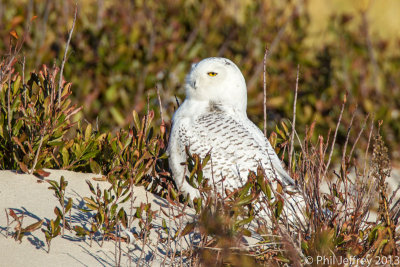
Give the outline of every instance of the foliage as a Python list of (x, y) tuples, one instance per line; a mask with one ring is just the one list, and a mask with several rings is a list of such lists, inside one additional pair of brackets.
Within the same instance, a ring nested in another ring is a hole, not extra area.
[[(343, 119), (344, 125), (348, 124), (356, 106), (358, 115), (375, 114), (376, 119), (385, 121), (382, 130), (382, 135), (391, 148), (389, 152), (398, 158), (400, 127), (398, 121), (400, 109), (399, 102), (398, 49), (390, 49), (389, 40), (382, 40), (370, 32), (368, 21), (363, 19), (364, 12), (338, 15), (333, 14), (325, 31), (333, 41), (311, 46), (306, 42), (313, 37), (308, 29), (311, 25), (308, 1), (227, 1), (186, 1), (182, 0), (166, 1), (120, 1), (116, 3), (88, 0), (80, 2), (76, 25), (64, 74), (74, 85), (71, 101), (85, 107), (78, 115), (94, 125), (98, 117), (100, 131), (113, 130), (133, 123), (132, 109), (144, 114), (148, 96), (150, 109), (157, 107), (155, 86), (160, 89), (167, 122), (171, 117), (175, 104), (175, 94), (181, 101), (184, 97), (183, 80), (193, 62), (208, 56), (222, 56), (232, 59), (243, 72), (248, 84), (248, 112), (251, 119), (257, 122), (262, 122), (262, 74), (263, 68), (262, 63), (265, 47), (270, 48), (267, 63), (267, 96), (269, 131), (273, 130), (275, 121), (291, 116), (296, 65), (300, 65), (301, 75), (297, 127), (299, 132), (303, 132), (306, 126), (315, 121), (325, 136), (334, 125), (340, 110), (340, 96), (345, 90), (349, 91), (351, 106)], [(39, 1), (26, 2), (19, 0), (8, 4), (1, 19), (4, 26), (1, 31), (0, 54), (8, 53), (16, 39), (8, 34), (13, 30), (20, 39), (25, 38), (23, 49), (26, 60), (26, 69), (35, 69), (42, 64), (52, 65), (56, 59), (58, 66), (63, 56), (66, 37), (73, 17), (73, 1), (50, 3)], [(346, 135), (346, 131), (342, 128), (338, 134), (341, 141)], [(24, 61), (21, 54), (17, 59), (20, 63)], [(350, 145), (355, 141), (355, 137), (350, 136)], [(360, 142), (367, 143), (364, 137)]]
[(60, 234), (62, 227), (60, 226), (61, 218), (58, 214), (55, 220), (51, 219), (48, 223), (47, 222), (46, 229), (41, 229), (44, 234), (45, 234), (46, 244), (47, 242), (48, 248), (47, 253), (51, 253), (50, 252), (51, 241)]
[[(61, 206), (61, 210), (57, 205), (54, 209), (54, 212), (56, 216), (55, 220), (51, 219), (46, 226), (47, 229), (42, 229), (42, 231), (45, 235), (46, 242), (48, 246), (48, 254), (50, 251), (51, 241), (61, 233), (64, 236), (65, 229), (71, 230), (71, 223), (67, 221), (65, 217), (66, 213), (70, 213), (69, 217), (71, 218), (71, 210), (73, 202), (71, 197), (66, 204), (65, 199), (65, 193), (68, 183), (62, 175), (59, 183), (54, 180), (46, 180), (50, 185), (49, 189), (54, 191), (54, 194), (57, 198)], [(61, 226), (60, 222), (62, 224), (62, 228)]]
[[(64, 235), (65, 228), (66, 228), (70, 230), (71, 228), (70, 223), (67, 222), (64, 215), (71, 211), (72, 206), (73, 202), (72, 198), (68, 198), (68, 202), (66, 204), (65, 197), (65, 191), (68, 184), (69, 183), (65, 180), (64, 176), (61, 176), (59, 184), (57, 181), (51, 180), (45, 180), (51, 185), (48, 189), (54, 190), (54, 193), (58, 200), (61, 206), (61, 211), (59, 207), (55, 207), (54, 211), (57, 217), (61, 218), (62, 224), (62, 235)], [(70, 213), (70, 217), (71, 219), (71, 215)]]
[(90, 235), (91, 237), (98, 232), (102, 233), (103, 240), (111, 235), (114, 231), (118, 223), (121, 223), (126, 229), (128, 224), (127, 214), (123, 208), (118, 208), (119, 205), (127, 201), (131, 198), (130, 186), (123, 191), (123, 181), (120, 180), (109, 189), (105, 189), (103, 193), (101, 192), (100, 188), (95, 189), (89, 180), (87, 183), (91, 192), (94, 196), (83, 198), (88, 209), (83, 209), (84, 212), (94, 211), (97, 213), (93, 216), (93, 220), (90, 231), (80, 226), (75, 226), (74, 229), (78, 236)]
[[(50, 70), (45, 66), (38, 74), (32, 73), (30, 79), (25, 83), (19, 74), (12, 74), (15, 70), (8, 71), (8, 81), (3, 84), (0, 93), (0, 106), (1, 110), (0, 119), (1, 123), (0, 128), (0, 145), (2, 149), (0, 153), (1, 169), (18, 169), (32, 173), (35, 169), (42, 173), (42, 168), (54, 166), (58, 161), (59, 155), (58, 151), (63, 148), (65, 138), (67, 131), (74, 125), (71, 121), (71, 116), (77, 113), (81, 109), (71, 104), (71, 100), (68, 98), (71, 93), (70, 88), (71, 84), (64, 84), (62, 91), (57, 91), (55, 83), (55, 77), (57, 73), (57, 68)], [(2, 61), (3, 64), (8, 61)], [(56, 99), (60, 99), (59, 103)]]
[[(84, 198), (86, 211), (93, 214), (89, 229), (83, 225), (73, 225), (76, 235), (93, 237), (99, 234), (105, 239), (123, 240), (119, 236), (120, 228), (130, 228), (133, 220), (137, 220), (141, 230), (134, 237), (145, 246), (151, 231), (155, 231), (153, 221), (156, 214), (149, 203), (142, 203), (128, 214), (120, 205), (129, 200), (133, 203), (135, 185), (142, 185), (149, 191), (164, 197), (178, 213), (170, 216), (178, 225), (175, 233), (164, 219), (162, 229), (168, 238), (161, 238), (156, 242), (180, 242), (182, 238), (200, 236), (200, 240), (185, 251), (170, 250), (164, 257), (187, 257), (193, 265), (238, 266), (304, 264), (307, 257), (330, 256), (369, 258), (379, 255), (399, 255), (399, 209), (392, 202), (396, 194), (389, 195), (386, 183), (390, 173), (389, 146), (395, 151), (399, 144), (400, 129), (396, 117), (399, 110), (399, 98), (396, 54), (387, 54), (385, 41), (371, 40), (366, 22), (360, 25), (360, 33), (347, 29), (348, 17), (333, 17), (329, 29), (338, 41), (313, 49), (304, 45), (309, 15), (290, 1), (282, 5), (271, 2), (244, 1), (238, 13), (223, 9), (225, 1), (121, 1), (114, 5), (83, 5), (82, 15), (78, 16), (76, 36), (71, 43), (73, 51), (65, 68), (65, 75), (78, 89), (63, 81), (57, 87), (58, 68), (44, 65), (39, 73), (33, 72), (25, 82), (25, 70), (44, 62), (50, 64), (60, 56), (68, 13), (62, 11), (66, 2), (35, 3), (35, 8), (13, 4), (7, 9), (6, 34), (12, 41), (0, 43), (0, 49), (10, 51), (0, 63), (0, 168), (17, 170), (44, 176), (49, 175), (43, 168), (54, 168), (101, 173), (111, 186), (103, 191), (87, 182), (92, 195)], [(292, 140), (290, 124), (285, 120), (274, 126), (269, 122), (270, 142), (283, 160), (289, 159), (291, 176), (297, 181), (299, 192), (285, 192), (280, 184), (270, 181), (261, 168), (249, 174), (247, 183), (233, 192), (215, 193), (212, 177), (204, 177), (202, 171), (210, 159), (188, 154), (186, 164), (189, 170), (187, 181), (200, 191), (200, 197), (193, 200), (181, 194), (172, 181), (167, 162), (166, 150), (169, 125), (154, 111), (156, 87), (161, 88), (163, 103), (158, 103), (172, 115), (175, 104), (175, 93), (182, 99), (181, 82), (192, 61), (212, 55), (222, 55), (233, 59), (248, 77), (249, 117), (260, 122), (262, 96), (261, 87), (262, 58), (266, 42), (271, 45), (268, 60), (268, 121), (277, 121), (277, 114), (290, 114), (293, 84), (289, 75), (300, 63), (302, 78), (297, 111), (296, 139)], [(60, 182), (48, 181), (61, 206), (55, 208), (56, 219), (49, 222), (43, 231), (50, 251), (51, 240), (59, 235), (63, 227), (71, 228), (64, 215), (71, 210), (72, 200), (65, 201), (66, 182), (62, 176)], [(13, 237), (20, 242), (25, 234), (41, 228), (43, 220), (22, 228), (23, 217), (10, 210), (9, 215), (18, 223)], [(294, 194), (301, 194), (305, 201), (304, 218), (289, 213)], [(378, 199), (378, 215), (375, 221), (368, 220), (374, 199)], [(260, 241), (251, 247), (243, 243), (243, 237), (261, 237)], [(50, 16), (30, 20), (31, 13), (43, 11)], [(372, 131), (376, 118), (387, 120), (377, 131)], [(340, 172), (331, 172), (331, 159), (340, 163)], [(294, 155), (287, 148), (296, 143)], [(351, 97), (340, 98), (347, 89)], [(191, 206), (196, 216), (187, 216)], [(48, 27), (51, 37), (46, 36), (44, 25)], [(364, 134), (369, 122), (371, 132)], [(32, 31), (20, 34), (32, 25)], [(372, 134), (373, 150), (369, 153)], [(127, 95), (135, 95), (132, 103)], [(328, 189), (322, 192), (323, 185), (328, 185)], [(214, 15), (221, 9), (221, 16)], [(355, 177), (349, 174), (354, 169)]]
[[(24, 214), (23, 214), (19, 216), (11, 209), (9, 209), (9, 213), (7, 215), (7, 210), (5, 210), (7, 218), (7, 231), (11, 224), (15, 222), (17, 224), (14, 229), (15, 231), (13, 234), (14, 239), (17, 241), (22, 242), (22, 239), (25, 235), (30, 233), (36, 230), (40, 229), (43, 223), (43, 220), (41, 220), (23, 228), (22, 226), (23, 222)], [(11, 221), (10, 222), (8, 215), (9, 215), (15, 220)]]

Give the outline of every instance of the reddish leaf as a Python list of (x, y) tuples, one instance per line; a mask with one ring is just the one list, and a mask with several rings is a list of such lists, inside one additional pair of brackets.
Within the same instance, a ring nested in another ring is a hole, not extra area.
[(11, 209), (9, 209), (9, 215), (11, 216), (16, 220), (18, 220), (18, 217), (15, 212)]
[(42, 225), (44, 221), (42, 220), (40, 221), (39, 221), (28, 226), (21, 231), (28, 232), (32, 232), (40, 228)]
[(11, 35), (16, 39), (18, 39), (19, 38), (17, 32), (14, 30), (13, 30), (8, 33)]
[(26, 165), (22, 162), (18, 162), (21, 169), (24, 173), (28, 173), (29, 171)]
[(39, 169), (34, 172), (40, 176), (44, 177), (48, 177), (50, 174), (50, 172), (47, 172), (42, 169)]

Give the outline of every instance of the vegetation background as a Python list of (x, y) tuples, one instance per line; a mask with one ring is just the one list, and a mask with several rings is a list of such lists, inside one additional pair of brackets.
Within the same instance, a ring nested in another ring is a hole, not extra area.
[[(78, 14), (64, 71), (65, 80), (72, 82), (72, 101), (84, 107), (74, 118), (95, 124), (97, 118), (100, 129), (113, 131), (133, 123), (132, 109), (144, 114), (148, 108), (158, 108), (156, 86), (160, 89), (165, 121), (169, 122), (176, 107), (175, 95), (180, 102), (184, 99), (184, 78), (192, 63), (206, 57), (219, 56), (230, 58), (241, 68), (248, 84), (248, 115), (262, 128), (263, 114), (263, 60), (265, 48), (270, 49), (267, 61), (267, 95), (268, 127), (271, 131), (282, 118), (291, 118), (297, 65), (301, 65), (297, 111), (297, 130), (302, 136), (306, 125), (311, 125), (315, 120), (319, 132), (326, 134), (329, 129), (334, 129), (340, 110), (341, 99), (347, 89), (349, 107), (343, 115), (345, 125), (350, 120), (352, 113), (356, 112), (360, 123), (368, 112), (378, 120), (384, 120), (382, 133), (393, 158), (399, 160), (400, 142), (400, 52), (398, 48), (400, 43), (400, 4), (397, 0), (375, 1), (345, 1), (341, 0), (329, 1), (268, 1), (232, 0), (202, 1), (190, 0), (134, 1), (80, 0), (78, 4)], [(25, 62), (25, 74), (38, 69), (43, 64), (60, 66), (73, 17), (75, 1), (27, 0), (0, 0), (0, 53), (4, 58), (9, 52), (10, 46), (18, 40), (9, 33), (14, 32), (21, 39), (25, 35), (25, 41), (15, 67), (21, 71), (23, 58)], [(346, 137), (346, 127), (341, 128), (338, 137), (339, 144)], [(156, 112), (156, 119), (160, 122), (160, 114)], [(350, 139), (350, 144), (355, 138), (354, 134)], [(362, 127), (359, 122), (354, 127)]]
[[(185, 254), (195, 263), (211, 264), (224, 248), (219, 263), (237, 262), (237, 266), (248, 266), (241, 261), (251, 259), (268, 264), (269, 260), (282, 265), (285, 261), (300, 267), (306, 256), (329, 255), (357, 256), (398, 255), (400, 220), (399, 200), (386, 183), (393, 162), (398, 164), (400, 157), (400, 30), (400, 2), (396, 0), (374, 1), (315, 0), (291, 1), (210, 0), (130, 1), (83, 0), (79, 1), (23, 0), (0, 0), (0, 169), (13, 169), (45, 177), (49, 175), (45, 168), (101, 173), (112, 186), (103, 193), (87, 183), (93, 196), (84, 198), (87, 208), (96, 213), (91, 222), (91, 230), (75, 224), (73, 230), (80, 236), (92, 236), (101, 232), (103, 239), (118, 236), (116, 225), (131, 226), (132, 220), (139, 219), (141, 231), (136, 239), (146, 244), (155, 214), (148, 203), (142, 203), (134, 216), (122, 208), (116, 213), (119, 204), (134, 198), (133, 185), (144, 185), (147, 190), (166, 198), (171, 205), (182, 208), (174, 220), (184, 214), (188, 203), (175, 187), (170, 173), (166, 153), (171, 117), (178, 103), (184, 100), (184, 79), (192, 63), (211, 56), (222, 56), (232, 59), (244, 73), (248, 87), (248, 115), (259, 127), (263, 127), (264, 83), (264, 65), (266, 69), (268, 136), (279, 155), (286, 157), (290, 174), (299, 183), (305, 203), (306, 222), (288, 223), (288, 218), (283, 211), (288, 206), (280, 194), (283, 187), (271, 188), (270, 180), (260, 170), (249, 174), (247, 184), (225, 198), (213, 196), (201, 170), (210, 157), (201, 158), (191, 154), (186, 161), (190, 174), (189, 181), (203, 193), (193, 204), (199, 219), (184, 225), (181, 218), (174, 239), (196, 231), (203, 241), (198, 248), (174, 253), (182, 259)], [(271, 229), (264, 223), (258, 224), (257, 234), (261, 234), (269, 249), (258, 248), (250, 255), (237, 253), (228, 244), (238, 243), (249, 232), (245, 229), (256, 217), (254, 202), (261, 203), (274, 221)], [(66, 184), (62, 177), (61, 182), (49, 181), (61, 205), (55, 209), (56, 219), (46, 223), (45, 234), (49, 252), (51, 240), (67, 227), (66, 214), (74, 203), (63, 198)], [(43, 220), (15, 232), (16, 240), (42, 226)], [(296, 138), (290, 136), (294, 97), (297, 101)], [(300, 69), (299, 92), (295, 93), (298, 65)], [(163, 221), (163, 229), (171, 242), (169, 227)], [(372, 212), (377, 215), (374, 222), (367, 221)], [(326, 192), (320, 191), (322, 183), (329, 185)], [(8, 214), (18, 221), (17, 215), (10, 209)], [(354, 169), (357, 174), (355, 178), (350, 174)], [(65, 67), (63, 57), (68, 52)], [(69, 43), (71, 27), (74, 31)]]

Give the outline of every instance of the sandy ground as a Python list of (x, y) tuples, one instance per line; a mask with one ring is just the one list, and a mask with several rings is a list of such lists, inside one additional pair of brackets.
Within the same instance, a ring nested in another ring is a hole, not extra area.
[[(48, 189), (49, 184), (32, 175), (24, 174), (17, 174), (11, 171), (0, 171), (0, 266), (116, 266), (115, 254), (117, 244), (113, 241), (106, 241), (101, 248), (98, 242), (93, 241), (92, 246), (89, 245), (89, 238), (84, 239), (76, 236), (74, 232), (65, 231), (65, 237), (58, 236), (52, 240), (50, 253), (47, 253), (47, 246), (44, 234), (40, 229), (22, 238), (22, 244), (14, 240), (7, 232), (7, 222), (5, 209), (12, 209), (18, 214), (24, 214), (23, 228), (42, 219), (48, 221), (56, 217), (53, 211), (58, 202), (52, 191)], [(134, 187), (134, 193), (135, 201), (133, 206), (138, 207), (141, 202), (145, 203), (150, 202), (152, 210), (158, 211), (156, 218), (153, 222), (153, 228), (150, 232), (149, 240), (144, 247), (143, 254), (141, 255), (143, 244), (140, 240), (133, 240), (132, 244), (122, 243), (121, 247), (122, 251), (121, 266), (135, 266), (140, 259), (140, 266), (159, 266), (165, 259), (166, 263), (171, 264), (170, 254), (171, 250), (187, 247), (188, 239), (193, 237), (189, 235), (182, 239), (180, 243), (172, 242), (170, 244), (157, 242), (159, 233), (166, 235), (162, 228), (162, 218), (166, 219), (172, 235), (177, 231), (177, 225), (174, 221), (170, 221), (159, 209), (163, 208), (166, 212), (174, 212), (173, 208), (169, 209), (167, 201), (146, 191), (141, 187)], [(83, 197), (89, 197), (91, 194), (85, 180), (89, 179), (95, 187), (99, 184), (100, 188), (107, 188), (110, 184), (106, 182), (98, 182), (91, 179), (97, 175), (55, 170), (48, 170), (52, 174), (45, 179), (59, 180), (62, 174), (69, 183), (66, 189), (66, 197), (73, 197), (73, 204), (71, 225), (86, 225), (90, 214), (78, 210), (84, 207)], [(130, 230), (137, 233), (141, 230), (136, 222)], [(128, 213), (130, 206), (130, 200), (123, 206)], [(13, 232), (16, 222), (9, 227), (8, 231)], [(190, 215), (183, 220), (190, 220)]]
[[(10, 171), (0, 171), (0, 267), (5, 266), (9, 267), (20, 266), (116, 266), (116, 256), (119, 252), (114, 241), (105, 241), (101, 247), (99, 241), (93, 241), (91, 247), (89, 238), (77, 237), (74, 232), (65, 231), (65, 237), (58, 236), (52, 240), (50, 253), (47, 253), (47, 246), (44, 234), (40, 229), (23, 237), (21, 244), (14, 240), (8, 232), (14, 232), (15, 222), (7, 228), (6, 209), (13, 209), (16, 214), (24, 214), (23, 228), (40, 220), (47, 222), (56, 217), (53, 211), (58, 202), (52, 190), (48, 190), (49, 184), (42, 179), (26, 174), (20, 174)], [(164, 219), (172, 237), (178, 231), (179, 227), (185, 226), (187, 222), (193, 221), (193, 211), (188, 208), (185, 210), (188, 214), (175, 220), (170, 219), (180, 211), (173, 207), (164, 199), (145, 191), (143, 187), (134, 187), (134, 194), (135, 200), (132, 205), (135, 209), (142, 203), (151, 203), (151, 209), (157, 211), (147, 243), (143, 245), (142, 239), (130, 238), (133, 240), (131, 244), (121, 243), (121, 266), (151, 266), (160, 266), (164, 262), (169, 266), (175, 266), (180, 264), (180, 258), (171, 258), (172, 252), (182, 250), (197, 242), (196, 236), (188, 235), (176, 241), (166, 242), (158, 242), (160, 236), (166, 240), (168, 236), (163, 229), (162, 220)], [(66, 198), (71, 197), (74, 202), (71, 221), (72, 226), (79, 225), (89, 227), (89, 219), (92, 214), (83, 212), (79, 209), (85, 207), (83, 197), (90, 197), (91, 193), (85, 181), (90, 180), (95, 187), (99, 185), (103, 190), (111, 185), (107, 182), (96, 181), (92, 179), (98, 175), (56, 170), (46, 170), (52, 173), (47, 179), (59, 181), (63, 175), (68, 183), (66, 190)], [(400, 171), (394, 170), (389, 181), (389, 187), (392, 191), (400, 182)], [(130, 229), (130, 233), (139, 233), (141, 229), (136, 219)], [(131, 206), (130, 200), (123, 205), (128, 214)], [(183, 258), (183, 265), (190, 265)]]

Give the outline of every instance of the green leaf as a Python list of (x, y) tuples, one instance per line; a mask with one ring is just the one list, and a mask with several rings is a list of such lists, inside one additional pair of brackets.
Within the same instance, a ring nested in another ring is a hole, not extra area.
[(99, 219), (99, 223), (102, 224), (104, 223), (105, 215), (104, 210), (101, 208), (100, 208), (98, 213), (100, 221)]
[(22, 126), (23, 126), (24, 122), (23, 120), (19, 119), (18, 119), (16, 124), (13, 126), (12, 127), (13, 131), (13, 135), (15, 136), (19, 136), (19, 131)]
[(62, 153), (63, 167), (68, 166), (69, 164), (69, 155), (68, 148), (67, 150), (64, 146), (62, 149)]
[(53, 234), (53, 237), (57, 237), (60, 233), (61, 229), (62, 228), (58, 225)]
[(275, 130), (283, 139), (284, 141), (286, 138), (286, 136), (284, 132), (279, 129), (277, 125), (276, 124)]
[(96, 202), (89, 198), (85, 197), (83, 198), (86, 203), (86, 205), (89, 209), (96, 210), (98, 209), (98, 204)]
[(288, 128), (285, 123), (286, 122), (282, 121), (281, 124), (283, 128), (286, 135), (287, 136), (289, 136), (289, 132)]
[(169, 232), (165, 219), (163, 217), (162, 222), (162, 226), (165, 232), (168, 234)]
[(24, 232), (32, 232), (40, 228), (42, 225), (44, 221), (45, 220), (40, 220), (42, 221), (39, 221), (30, 225), (23, 229)]
[(128, 200), (130, 199), (132, 193), (129, 193), (123, 200), (118, 203), (124, 203)]
[(20, 88), (21, 76), (19, 75), (18, 74), (17, 78), (13, 84), (13, 94), (16, 95), (17, 95), (17, 93)]
[(101, 174), (101, 168), (99, 164), (97, 162), (91, 158), (89, 161), (90, 161), (90, 167), (92, 172), (96, 174)]
[(122, 125), (124, 124), (125, 120), (125, 118), (121, 113), (116, 107), (112, 106), (110, 109), (110, 112), (113, 118), (117, 123), (117, 124)]
[(211, 153), (209, 153), (211, 152), (207, 153), (203, 160), (202, 165), (203, 169), (204, 168), (210, 159), (211, 157)]
[(96, 195), (96, 193), (92, 184), (89, 180), (86, 180), (86, 182), (88, 185), (91, 192)]
[(80, 226), (74, 226), (74, 228), (73, 228), (76, 233), (76, 235), (81, 236), (85, 236), (89, 234), (89, 232), (82, 227)]
[(49, 187), (49, 189), (56, 190), (59, 188), (59, 185), (57, 181), (53, 180), (45, 180), (53, 187)]
[(303, 250), (307, 251), (309, 247), (307, 242), (303, 241), (302, 240), (301, 245), (302, 250)]
[(47, 232), (44, 232), (46, 240), (47, 240), (47, 243), (50, 239), (51, 241), (50, 233), (46, 231)]
[(49, 141), (47, 144), (51, 146), (60, 146), (64, 144), (63, 137), (64, 136), (61, 136), (57, 138)]
[(280, 216), (282, 212), (283, 208), (283, 201), (281, 200), (277, 200), (275, 209), (275, 217), (278, 219)]
[(62, 218), (62, 216), (63, 218), (62, 213), (59, 207), (55, 207), (54, 210), (54, 214), (55, 212), (56, 216)]
[(85, 142), (88, 142), (90, 140), (92, 131), (92, 125), (89, 123), (86, 128), (85, 133)]
[(242, 198), (238, 201), (236, 205), (239, 206), (246, 205), (250, 203), (251, 203), (252, 199), (253, 199), (252, 195), (247, 195), (249, 196), (246, 196)]
[(93, 158), (100, 152), (96, 150), (95, 151), (91, 151), (87, 153), (84, 154), (80, 159), (80, 160), (85, 161), (89, 159)]
[(112, 218), (113, 218), (115, 214), (116, 210), (118, 207), (118, 205), (117, 204), (113, 204), (110, 210), (111, 219)]
[(70, 198), (69, 197), (68, 202), (65, 209), (65, 213), (66, 213), (72, 208), (72, 204), (73, 204), (72, 198)]
[(184, 236), (190, 233), (194, 230), (196, 224), (193, 222), (191, 223), (187, 223), (185, 227), (181, 233), (181, 236)]
[(58, 216), (55, 221), (55, 227), (58, 228), (61, 220), (61, 217)]
[(140, 124), (140, 120), (138, 115), (136, 111), (134, 110), (132, 111), (134, 123), (136, 130), (140, 131), (139, 130), (141, 129)]
[(251, 221), (255, 218), (251, 216), (250, 218), (249, 216), (249, 218), (238, 221), (235, 222), (235, 226), (238, 228), (244, 225), (251, 223)]
[(50, 110), (49, 112), (50, 107), (51, 97), (49, 96), (45, 98), (43, 105), (45, 109), (44, 111), (47, 117), (50, 114)]
[(127, 227), (127, 222), (128, 220), (127, 215), (124, 209), (122, 208), (121, 208), (118, 213), (118, 218), (119, 220), (126, 229)]
[(142, 214), (141, 216), (142, 212), (142, 210), (139, 206), (136, 210), (135, 217), (140, 219), (141, 217), (142, 219)]
[(53, 230), (54, 230), (55, 226), (54, 222), (52, 219), (50, 222), (50, 229)]
[(175, 200), (177, 199), (178, 195), (174, 188), (170, 188), (170, 191), (172, 199)]
[(250, 230), (246, 229), (242, 229), (242, 232), (244, 236), (251, 237), (252, 235)]

